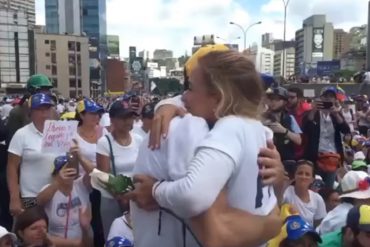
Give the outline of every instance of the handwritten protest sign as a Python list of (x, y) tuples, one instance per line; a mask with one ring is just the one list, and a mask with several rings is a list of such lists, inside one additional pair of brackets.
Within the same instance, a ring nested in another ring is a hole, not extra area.
[(77, 121), (64, 121), (46, 120), (43, 132), (42, 148), (42, 152), (58, 153), (59, 154), (63, 153), (68, 152), (71, 146), (73, 137), (74, 137), (77, 131), (77, 127), (78, 123)]

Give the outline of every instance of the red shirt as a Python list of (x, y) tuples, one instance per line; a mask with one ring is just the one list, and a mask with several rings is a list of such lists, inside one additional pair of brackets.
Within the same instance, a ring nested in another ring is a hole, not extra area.
[[(303, 120), (303, 118), (306, 112), (311, 110), (312, 109), (311, 104), (310, 104), (306, 102), (301, 102), (297, 107), (295, 111), (291, 112), (291, 113), (295, 118), (300, 128), (302, 128)], [(297, 160), (301, 159), (303, 157), (306, 143), (307, 143), (307, 137), (303, 134), (301, 135), (302, 139), (302, 144), (300, 145), (295, 145), (295, 156)]]

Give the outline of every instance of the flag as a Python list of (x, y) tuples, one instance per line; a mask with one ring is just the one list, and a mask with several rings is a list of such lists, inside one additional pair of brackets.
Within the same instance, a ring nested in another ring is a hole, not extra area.
[(151, 81), (151, 86), (150, 90), (151, 92), (157, 88), (157, 86), (154, 81)]
[(342, 102), (348, 99), (348, 97), (347, 97), (345, 92), (337, 83), (336, 88), (336, 96), (338, 100)]

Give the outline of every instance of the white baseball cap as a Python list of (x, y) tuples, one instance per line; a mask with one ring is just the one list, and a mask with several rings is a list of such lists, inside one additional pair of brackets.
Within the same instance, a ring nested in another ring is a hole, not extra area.
[(357, 152), (354, 154), (354, 160), (365, 160), (365, 156), (363, 152), (361, 151)]
[(1, 226), (0, 227), (0, 239), (8, 235), (9, 236), (10, 236), (14, 244), (17, 240), (17, 238), (15, 234), (7, 231), (7, 229)]
[(368, 180), (369, 176), (366, 172), (360, 171), (350, 171), (345, 174), (340, 183), (342, 191), (340, 198), (344, 198), (365, 199), (370, 199), (370, 183), (367, 189), (360, 190), (359, 186), (360, 182), (366, 181), (370, 181), (369, 178)]

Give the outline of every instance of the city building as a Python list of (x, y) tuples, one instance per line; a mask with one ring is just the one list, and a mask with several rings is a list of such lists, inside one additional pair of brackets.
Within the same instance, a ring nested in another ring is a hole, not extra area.
[(130, 74), (128, 68), (128, 64), (124, 61), (123, 61), (116, 59), (108, 58), (107, 63), (107, 90), (108, 94), (123, 94), (123, 92), (127, 90), (129, 91), (131, 87), (130, 82)]
[[(262, 35), (262, 47), (270, 50), (274, 51), (274, 76), (284, 76), (287, 78), (290, 76), (294, 75), (295, 57), (295, 40), (288, 41), (284, 41), (279, 39), (277, 40), (273, 39), (272, 33), (267, 33)], [(285, 66), (283, 66), (284, 54), (283, 49), (285, 49), (285, 55), (286, 53), (285, 62)], [(285, 67), (285, 72), (284, 70)]]
[(140, 51), (138, 54), (138, 56), (143, 58), (144, 61), (146, 61), (150, 59), (149, 55), (149, 51), (147, 50), (142, 50), (144, 51)]
[(80, 0), (54, 0), (52, 1), (45, 1), (45, 9), (46, 25), (46, 29), (47, 33), (62, 34), (66, 34), (81, 35), (82, 32), (81, 27), (81, 4)]
[(32, 63), (30, 61), (29, 34), (27, 14), (24, 10), (15, 10), (3, 7), (0, 7), (0, 38), (1, 36), (0, 45), (0, 78), (2, 91), (9, 93), (19, 93), (25, 90), (27, 80), (28, 80), (31, 74)]
[(47, 33), (60, 34), (71, 34), (85, 36), (89, 38), (90, 77), (91, 94), (101, 94), (105, 91), (106, 81), (105, 69), (108, 49), (107, 48), (107, 39), (106, 8), (106, 1), (102, 0), (46, 0), (45, 5), (46, 29)]
[(135, 46), (130, 46), (129, 49), (129, 64), (132, 64), (133, 60), (137, 57), (137, 51)]
[(0, 0), (0, 7), (2, 7), (13, 10), (18, 11), (22, 11), (26, 13), (26, 17), (28, 25), (28, 30), (32, 30), (35, 24), (35, 0)]
[(264, 48), (271, 49), (271, 45), (274, 41), (273, 34), (271, 33), (264, 33), (266, 34), (262, 34), (261, 46)]
[(333, 53), (334, 51), (333, 58), (336, 59), (340, 59), (343, 54), (347, 53), (350, 49), (350, 34), (346, 32), (342, 29), (335, 29), (334, 32), (334, 42)]
[(107, 40), (108, 54), (107, 52), (108, 57), (113, 58), (119, 58), (120, 56), (120, 52), (119, 45), (120, 47), (119, 36), (117, 35), (107, 35)]
[(74, 35), (62, 35), (58, 34), (36, 33), (35, 36), (36, 72), (47, 75), (51, 79), (57, 92), (65, 97), (75, 98), (81, 95), (94, 97), (98, 95), (90, 95), (89, 70), (89, 47), (88, 38)]
[(295, 53), (295, 74), (304, 74), (308, 69), (312, 69), (316, 68), (318, 61), (329, 61), (333, 59), (333, 47), (334, 29), (332, 23), (326, 22), (326, 15), (313, 15), (303, 21), (302, 28), (296, 31), (295, 38), (296, 42)]
[(173, 52), (171, 50), (161, 49), (156, 49), (155, 51), (154, 49), (153, 58), (155, 60), (160, 60), (169, 58), (173, 58)]
[(357, 50), (366, 49), (367, 39), (367, 26), (366, 24), (358, 27), (352, 27), (350, 30), (350, 49), (353, 50)]
[(342, 55), (340, 61), (341, 69), (344, 70), (349, 70), (354, 72), (363, 71), (361, 70), (365, 69), (366, 63), (366, 50), (352, 50)]
[(260, 73), (264, 73), (272, 75), (274, 74), (274, 51), (272, 50), (261, 47), (255, 45), (250, 48), (246, 49), (243, 53), (252, 61), (253, 61), (256, 66), (256, 68)]
[(283, 50), (281, 50), (275, 51), (274, 56), (274, 71), (273, 75), (276, 76), (280, 76), (285, 75), (285, 78), (289, 78), (289, 77), (294, 75), (295, 73), (295, 47), (285, 48), (286, 57), (285, 58), (285, 73), (283, 73)]

